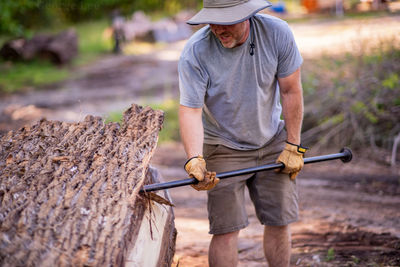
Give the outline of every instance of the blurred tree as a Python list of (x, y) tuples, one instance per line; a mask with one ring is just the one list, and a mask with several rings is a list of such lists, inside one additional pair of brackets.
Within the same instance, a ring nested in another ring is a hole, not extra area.
[(37, 9), (38, 5), (35, 1), (29, 0), (2, 0), (0, 3), (0, 33), (6, 33), (14, 35), (20, 35), (24, 34), (25, 26), (20, 20), (23, 15), (29, 14), (32, 10)]
[(95, 19), (103, 17), (108, 17), (112, 10), (119, 9), (122, 14), (127, 16), (131, 15), (134, 11), (141, 10), (145, 12), (159, 12), (167, 14), (174, 14), (183, 9), (195, 9), (201, 6), (202, 0), (103, 0), (0, 0), (0, 34), (5, 34), (15, 36), (27, 35), (29, 29), (34, 29), (38, 27), (51, 26), (58, 23), (67, 23)]

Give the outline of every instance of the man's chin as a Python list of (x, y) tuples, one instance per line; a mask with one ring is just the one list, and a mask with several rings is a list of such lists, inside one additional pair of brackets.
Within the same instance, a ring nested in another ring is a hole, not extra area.
[(235, 47), (235, 43), (233, 42), (225, 42), (225, 43), (221, 41), (220, 40), (221, 45), (225, 47), (226, 48), (234, 48)]

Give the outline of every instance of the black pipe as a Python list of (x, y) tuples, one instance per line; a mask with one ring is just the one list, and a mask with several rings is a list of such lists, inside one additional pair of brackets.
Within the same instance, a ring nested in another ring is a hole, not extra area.
[[(219, 173), (216, 175), (219, 179), (223, 179), (232, 177), (237, 176), (275, 169), (284, 168), (284, 163), (274, 163), (271, 164), (254, 167), (237, 170)], [(186, 179), (173, 181), (169, 182), (161, 183), (146, 185), (140, 191), (140, 193), (160, 190), (195, 184), (198, 182), (196, 178), (188, 178)], [(337, 159), (341, 159), (345, 163), (352, 161), (352, 151), (348, 148), (344, 148), (338, 153), (312, 157), (304, 158), (304, 164), (308, 164), (313, 163)]]

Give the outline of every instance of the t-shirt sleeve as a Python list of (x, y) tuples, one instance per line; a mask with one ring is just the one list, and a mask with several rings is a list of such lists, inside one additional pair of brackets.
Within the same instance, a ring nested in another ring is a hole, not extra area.
[(288, 25), (285, 22), (280, 28), (279, 34), (277, 34), (278, 54), (278, 62), (277, 75), (280, 79), (288, 76), (298, 69), (302, 65), (303, 60), (297, 47), (293, 34)]
[(180, 104), (188, 107), (195, 108), (202, 108), (204, 104), (204, 100), (208, 82), (208, 77), (205, 70), (201, 66), (200, 62), (194, 55), (193, 51), (191, 53), (187, 51), (181, 55), (178, 65), (179, 80), (180, 100)]

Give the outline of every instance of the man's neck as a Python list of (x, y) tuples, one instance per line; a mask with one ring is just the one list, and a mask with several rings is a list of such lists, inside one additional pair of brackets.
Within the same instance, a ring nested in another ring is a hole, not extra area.
[(245, 27), (245, 31), (242, 37), (239, 41), (237, 45), (238, 46), (239, 46), (246, 42), (247, 39), (250, 33), (250, 23), (249, 19), (245, 21), (246, 25)]

